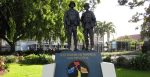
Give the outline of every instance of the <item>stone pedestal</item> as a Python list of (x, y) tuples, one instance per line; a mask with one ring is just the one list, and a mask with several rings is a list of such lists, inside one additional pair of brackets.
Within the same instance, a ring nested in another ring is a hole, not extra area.
[[(100, 63), (103, 76), (104, 77), (116, 77), (116, 74), (114, 64), (106, 62), (101, 62), (103, 63)], [(42, 72), (42, 77), (54, 77), (55, 72), (55, 68), (56, 64), (54, 63), (52, 64), (48, 64), (43, 66), (43, 72), (42, 70), (43, 74)]]

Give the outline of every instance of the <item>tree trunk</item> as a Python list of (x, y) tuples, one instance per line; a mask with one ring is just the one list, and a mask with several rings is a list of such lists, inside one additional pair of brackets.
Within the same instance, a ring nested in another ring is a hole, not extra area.
[(105, 47), (104, 43), (105, 45), (104, 39), (104, 35), (102, 36), (103, 42), (102, 47), (102, 51), (104, 51), (104, 45)]
[(1, 38), (7, 42), (11, 48), (10, 49), (11, 52), (15, 52), (15, 47), (16, 43), (19, 39), (19, 38), (15, 40), (11, 41), (7, 38), (3, 36), (0, 36), (0, 38)]
[(110, 37), (110, 33), (108, 31), (107, 33), (107, 39), (108, 47), (108, 51), (110, 51), (110, 39), (109, 41)]
[(9, 51), (14, 52), (15, 52), (15, 43), (10, 43), (12, 44), (9, 44), (11, 48), (11, 50)]
[(97, 37), (97, 52), (100, 52), (99, 49), (98, 45), (99, 39), (98, 40), (99, 36), (98, 34)]
[(38, 40), (38, 43), (39, 47), (37, 48), (41, 49), (42, 47), (42, 41), (40, 40)]
[(11, 49), (11, 52), (15, 52), (16, 51), (15, 44), (14, 43), (10, 45)]

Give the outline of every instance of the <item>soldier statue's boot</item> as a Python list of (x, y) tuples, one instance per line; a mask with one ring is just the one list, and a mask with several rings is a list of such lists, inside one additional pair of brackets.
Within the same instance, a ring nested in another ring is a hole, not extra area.
[(69, 50), (71, 50), (69, 46), (68, 49)]
[(71, 43), (68, 43), (68, 49), (69, 51), (71, 47)]
[(91, 47), (90, 50), (94, 50), (94, 47)]
[(88, 46), (89, 47), (87, 44), (85, 50), (89, 51), (88, 50)]
[(74, 51), (77, 51), (78, 50), (76, 46), (74, 49)]
[(90, 50), (94, 50), (94, 44), (92, 40)]

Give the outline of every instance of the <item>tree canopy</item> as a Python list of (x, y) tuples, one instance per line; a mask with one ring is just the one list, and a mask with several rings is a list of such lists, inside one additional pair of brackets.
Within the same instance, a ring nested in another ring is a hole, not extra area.
[[(20, 40), (25, 39), (34, 39), (39, 41), (52, 38), (55, 40), (58, 38), (60, 38), (63, 43), (66, 39), (63, 26), (63, 18), (64, 12), (68, 9), (68, 5), (70, 1), (71, 0), (0, 0), (0, 38), (8, 42), (8, 43), (11, 47), (11, 51), (15, 51), (15, 43)], [(83, 9), (82, 7), (86, 0), (74, 0), (77, 5), (76, 8), (78, 11), (82, 11)], [(94, 8), (96, 4), (100, 2), (100, 0), (89, 0), (92, 6), (92, 8)], [(78, 34), (81, 38), (81, 32), (78, 32)], [(80, 30), (81, 29), (77, 30), (80, 31)]]
[(99, 36), (103, 37), (105, 34), (105, 33), (109, 33), (107, 32), (111, 33), (115, 33), (115, 27), (113, 23), (112, 22), (108, 22), (104, 21), (104, 22), (97, 21), (97, 25), (94, 30), (95, 33)]
[(150, 1), (148, 0), (118, 0), (119, 5), (124, 5), (129, 6), (132, 10), (135, 6), (136, 7), (143, 5), (146, 1)]
[[(145, 7), (144, 9), (145, 11), (146, 12), (142, 13), (139, 11), (134, 15), (133, 15), (131, 20), (128, 21), (130, 22), (137, 23), (138, 22), (142, 20), (143, 20), (143, 24), (141, 24), (141, 34), (144, 39), (145, 37), (150, 39), (150, 4), (149, 7)], [(128, 6), (132, 9), (134, 9), (134, 7), (143, 6), (144, 4), (145, 3), (150, 1), (148, 0), (134, 0), (131, 2), (127, 2), (122, 5), (127, 5)], [(125, 0), (119, 0), (118, 1), (119, 4), (119, 1), (123, 1), (122, 2)]]

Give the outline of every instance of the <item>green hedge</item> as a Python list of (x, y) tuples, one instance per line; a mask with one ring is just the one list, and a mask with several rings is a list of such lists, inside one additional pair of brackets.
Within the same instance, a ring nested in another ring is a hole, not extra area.
[(120, 67), (125, 68), (137, 70), (150, 70), (150, 55), (146, 54), (142, 54), (138, 55), (135, 57), (131, 59), (126, 59), (125, 57), (121, 56), (113, 60), (112, 61), (111, 56), (107, 56), (102, 60), (105, 62), (110, 62), (114, 63), (116, 67)]
[(32, 54), (27, 56), (26, 57), (25, 55), (24, 60), (20, 61), (20, 63), (25, 64), (46, 64), (53, 63), (53, 60), (51, 56), (46, 54), (34, 55), (36, 54)]
[(130, 64), (130, 68), (137, 70), (150, 70), (150, 56), (146, 54), (142, 54), (136, 57), (131, 59)]
[(2, 57), (4, 62), (7, 63), (15, 63), (28, 64), (46, 64), (53, 63), (54, 62), (51, 56), (52, 55), (44, 54), (40, 54), (38, 55), (32, 54), (25, 56), (13, 56), (15, 55), (7, 56), (0, 56)]
[(129, 60), (122, 56), (121, 56), (117, 58), (115, 64), (116, 67), (121, 67), (128, 68), (129, 66), (130, 60)]
[(109, 56), (107, 56), (104, 58), (103, 59), (104, 62), (112, 62), (110, 54)]

